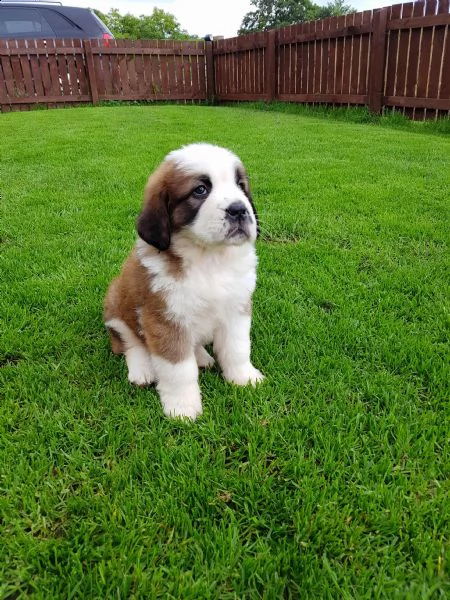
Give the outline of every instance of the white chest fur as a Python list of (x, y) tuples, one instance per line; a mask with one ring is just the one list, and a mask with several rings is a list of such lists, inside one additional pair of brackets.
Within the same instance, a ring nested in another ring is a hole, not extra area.
[(192, 244), (183, 244), (182, 240), (174, 240), (174, 249), (178, 255), (183, 257), (183, 275), (171, 273), (163, 254), (153, 255), (145, 255), (143, 242), (137, 241), (137, 251), (142, 264), (146, 267), (151, 275), (151, 288), (153, 292), (163, 293), (167, 308), (167, 316), (186, 327), (190, 332), (196, 343), (205, 343), (210, 341), (217, 326), (226, 323), (234, 313), (248, 310), (249, 301), (255, 288), (257, 259), (253, 244), (212, 248), (193, 247)]

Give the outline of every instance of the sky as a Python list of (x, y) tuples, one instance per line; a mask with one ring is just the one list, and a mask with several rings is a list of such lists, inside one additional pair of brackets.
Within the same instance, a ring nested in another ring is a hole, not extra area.
[[(121, 14), (131, 13), (137, 16), (142, 14), (150, 15), (156, 6), (174, 15), (183, 29), (187, 30), (189, 34), (202, 37), (207, 34), (220, 35), (227, 37), (235, 36), (241, 24), (243, 16), (253, 8), (249, 0), (132, 0), (63, 0), (63, 4), (68, 5), (94, 8), (106, 13), (112, 8), (117, 8)], [(346, 3), (354, 7), (358, 12), (390, 5), (389, 0), (347, 0)], [(327, 4), (327, 0), (314, 0), (318, 4)]]

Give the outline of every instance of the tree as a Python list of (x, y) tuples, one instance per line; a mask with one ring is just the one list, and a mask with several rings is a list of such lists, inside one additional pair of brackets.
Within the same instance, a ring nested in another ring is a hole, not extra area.
[(161, 9), (155, 7), (151, 16), (143, 15), (137, 17), (129, 13), (123, 15), (116, 9), (112, 9), (106, 14), (94, 9), (94, 11), (110, 30), (116, 38), (123, 39), (166, 39), (179, 40), (194, 39), (187, 31), (183, 30), (174, 15), (168, 13)]
[(325, 6), (320, 6), (309, 0), (251, 0), (251, 4), (257, 9), (246, 14), (243, 19), (239, 33), (240, 35), (252, 32), (287, 26), (292, 24), (314, 20), (331, 16), (337, 16), (355, 12), (351, 6), (344, 4), (344, 0), (332, 0)]

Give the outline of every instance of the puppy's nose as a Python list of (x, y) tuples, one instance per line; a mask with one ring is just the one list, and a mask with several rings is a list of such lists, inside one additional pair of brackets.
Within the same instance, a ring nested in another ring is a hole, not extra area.
[(248, 210), (242, 201), (235, 201), (226, 208), (225, 211), (228, 219), (232, 221), (239, 221), (249, 216)]

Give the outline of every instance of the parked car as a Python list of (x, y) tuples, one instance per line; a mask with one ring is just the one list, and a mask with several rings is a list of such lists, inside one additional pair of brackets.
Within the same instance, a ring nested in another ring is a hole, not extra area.
[(15, 2), (7, 0), (0, 0), (0, 39), (38, 39), (53, 38), (57, 39), (68, 38), (90, 39), (95, 38), (107, 40), (114, 38), (111, 32), (91, 9), (75, 7), (64, 6), (59, 2), (31, 0), (27, 2)]

